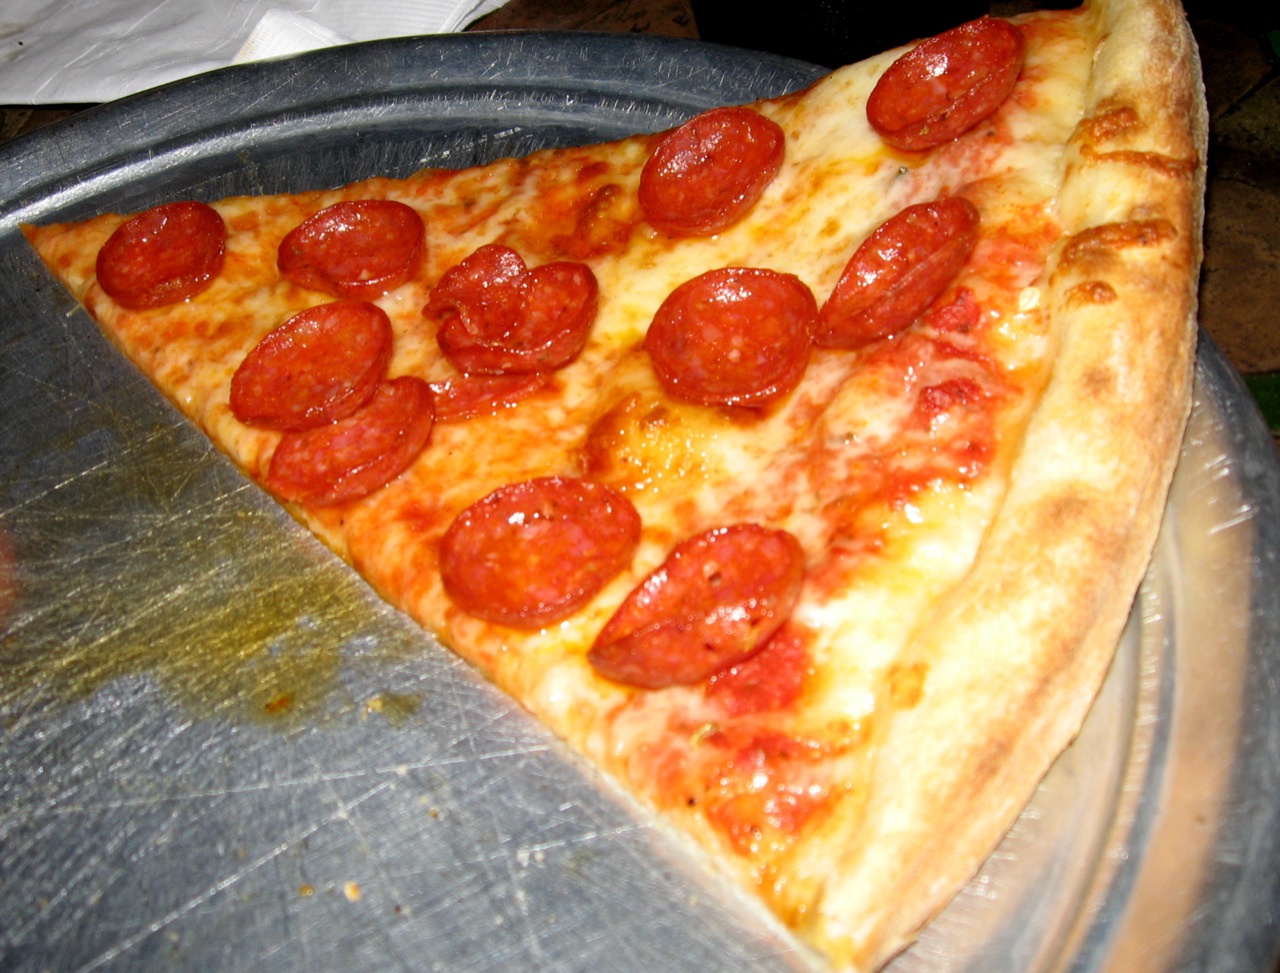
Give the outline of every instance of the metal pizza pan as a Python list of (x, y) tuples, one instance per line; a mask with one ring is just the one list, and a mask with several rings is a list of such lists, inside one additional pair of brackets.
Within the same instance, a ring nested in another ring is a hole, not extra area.
[[(592, 970), (820, 970), (820, 962), (492, 688), (374, 594), (217, 452), (116, 353), (25, 244), (18, 225), (142, 208), (168, 199), (306, 189), (661, 129), (703, 108), (796, 90), (820, 74), (812, 65), (690, 42), (638, 36), (511, 34), (410, 39), (359, 45), (213, 73), (86, 112), (0, 149), (0, 848), (0, 970)], [(1206, 340), (1198, 358), (1195, 409), (1158, 547), (1108, 682), (1084, 729), (980, 875), (892, 966), (897, 971), (1269, 970), (1280, 932), (1280, 587), (1277, 583), (1280, 476), (1273, 447), (1239, 380)]]

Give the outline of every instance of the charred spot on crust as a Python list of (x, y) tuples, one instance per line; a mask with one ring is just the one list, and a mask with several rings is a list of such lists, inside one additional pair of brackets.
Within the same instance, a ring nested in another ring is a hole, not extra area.
[(1090, 305), (1100, 305), (1112, 303), (1117, 299), (1117, 295), (1113, 287), (1105, 281), (1095, 280), (1088, 280), (1072, 286), (1066, 293), (1067, 306)]
[(1173, 223), (1164, 219), (1147, 219), (1104, 224), (1083, 230), (1071, 236), (1063, 251), (1060, 265), (1064, 267), (1113, 252), (1137, 247), (1144, 248), (1162, 245), (1174, 239), (1178, 232)]
[(1076, 135), (1087, 144), (1095, 144), (1112, 139), (1141, 125), (1141, 118), (1134, 107), (1127, 105), (1102, 110), (1093, 116), (1083, 119), (1078, 125)]
[(1082, 386), (1089, 396), (1095, 398), (1104, 398), (1114, 391), (1116, 384), (1114, 372), (1108, 368), (1100, 366), (1091, 369), (1083, 375)]
[(1087, 145), (1081, 148), (1081, 161), (1089, 165), (1094, 165), (1107, 163), (1142, 169), (1151, 173), (1177, 179), (1190, 178), (1194, 173), (1198, 165), (1198, 158), (1185, 159), (1177, 158), (1160, 153), (1131, 150), (1100, 152)]

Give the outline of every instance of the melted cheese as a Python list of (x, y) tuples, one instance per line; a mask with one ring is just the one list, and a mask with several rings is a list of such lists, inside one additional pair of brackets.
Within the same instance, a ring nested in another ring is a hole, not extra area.
[[(228, 411), (227, 392), (233, 370), (262, 336), (297, 311), (326, 299), (278, 279), (274, 255), (280, 239), (307, 216), (338, 200), (382, 195), (417, 207), (427, 226), (428, 258), (420, 276), (379, 300), (397, 335), (390, 372), (439, 380), (452, 374), (420, 312), (433, 285), (448, 268), (485, 242), (515, 245), (531, 266), (568, 256), (588, 260), (600, 284), (599, 317), (581, 357), (556, 374), (552, 389), (489, 417), (435, 427), (431, 444), (410, 470), (377, 494), (340, 509), (297, 513), (391, 600), (444, 637), (567, 740), (734, 862), (784, 914), (800, 915), (813, 888), (779, 879), (790, 848), (842, 801), (855, 802), (880, 712), (928, 696), (927, 671), (907, 656), (911, 639), (965, 574), (1002, 499), (1010, 450), (1044, 381), (1054, 338), (1034, 295), (1057, 232), (1052, 193), (1061, 180), (1063, 147), (1079, 118), (1089, 56), (1077, 18), (1058, 14), (1031, 17), (1025, 78), (997, 117), (928, 156), (888, 149), (867, 125), (863, 105), (888, 56), (843, 69), (803, 93), (760, 106), (788, 135), (783, 169), (745, 220), (714, 238), (672, 241), (642, 223), (633, 198), (650, 140), (551, 152), (461, 173), (427, 172), (406, 181), (373, 180), (334, 191), (217, 203), (231, 229), (225, 276), (197, 299), (170, 309), (130, 316), (105, 299), (92, 277), (95, 246), (121, 219), (106, 216), (84, 228), (32, 232), (42, 253), (142, 369), (252, 475), (261, 477), (279, 434), (243, 427)], [(815, 353), (800, 387), (765, 413), (695, 406), (671, 400), (658, 384), (640, 344), (656, 309), (677, 284), (722, 266), (756, 266), (796, 274), (824, 301), (854, 249), (870, 231), (906, 205), (964, 192), (983, 215), (979, 248), (958, 283), (976, 293), (983, 315), (972, 331), (936, 333), (922, 320), (908, 336), (858, 351)], [(621, 599), (680, 539), (740, 520), (792, 530), (805, 549), (809, 574), (797, 610), (800, 700), (771, 710), (729, 707), (705, 686), (641, 692), (606, 682), (586, 665), (585, 650)], [(517, 633), (468, 618), (447, 600), (436, 567), (437, 540), (460, 510), (503, 484), (548, 474), (589, 475), (624, 490), (641, 513), (645, 531), (635, 562), (577, 615), (542, 632)]]

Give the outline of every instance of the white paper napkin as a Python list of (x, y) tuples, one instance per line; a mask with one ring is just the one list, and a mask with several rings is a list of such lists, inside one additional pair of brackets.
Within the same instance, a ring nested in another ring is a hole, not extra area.
[(213, 0), (4, 0), (0, 46), (0, 104), (90, 103), (110, 100), (164, 83), (237, 62), (295, 53), (345, 42), (456, 31), (503, 4), (507, 0)]

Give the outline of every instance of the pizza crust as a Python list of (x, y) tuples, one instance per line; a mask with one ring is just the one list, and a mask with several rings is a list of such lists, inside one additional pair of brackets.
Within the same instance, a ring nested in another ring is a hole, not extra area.
[(907, 656), (927, 672), (917, 705), (896, 710), (880, 725), (871, 792), (895, 797), (868, 805), (842, 854), (831, 856), (827, 892), (809, 920), (807, 934), (850, 968), (871, 971), (899, 951), (975, 872), (1019, 814), (1053, 760), (1074, 738), (1105, 676), (1154, 544), (1190, 406), (1207, 126), (1197, 53), (1179, 6), (1166, 0), (1103, 0), (1090, 6), (1098, 41), (1084, 115), (1069, 146), (1058, 215), (1068, 235), (1051, 261), (1042, 298), (1050, 309), (1058, 350), (1051, 380), (1029, 424), (1003, 503), (966, 580), (923, 625)]

